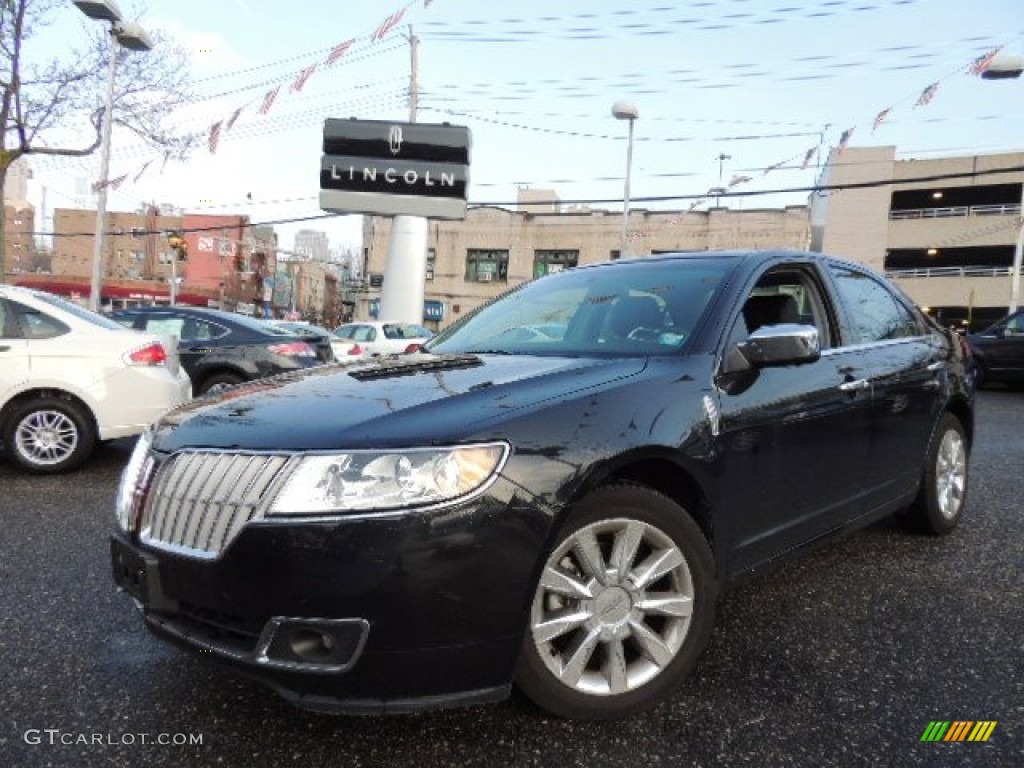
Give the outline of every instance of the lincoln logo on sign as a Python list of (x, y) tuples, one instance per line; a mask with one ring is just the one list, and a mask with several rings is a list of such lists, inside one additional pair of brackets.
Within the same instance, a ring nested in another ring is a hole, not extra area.
[(443, 124), (410, 123), (396, 124), (392, 122), (330, 119), (325, 122), (320, 174), (320, 205), (325, 210), (342, 213), (370, 213), (384, 215), (408, 215), (445, 219), (463, 219), (465, 215), (469, 176), (470, 137), (468, 128)]

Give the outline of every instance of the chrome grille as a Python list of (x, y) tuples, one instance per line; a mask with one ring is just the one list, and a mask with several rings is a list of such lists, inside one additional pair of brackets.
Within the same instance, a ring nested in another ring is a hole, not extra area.
[(176, 454), (158, 468), (143, 513), (141, 532), (142, 541), (155, 547), (179, 551), (192, 556), (215, 557), (228, 545), (247, 522), (263, 518), (267, 507), (272, 500), (272, 492), (286, 473), (290, 456), (258, 454), (237, 454), (206, 451), (188, 451)]

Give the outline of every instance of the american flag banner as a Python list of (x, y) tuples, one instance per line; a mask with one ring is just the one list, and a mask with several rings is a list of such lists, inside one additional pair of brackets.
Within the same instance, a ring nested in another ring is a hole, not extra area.
[(875, 118), (873, 122), (872, 133), (874, 133), (877, 129), (892, 111), (892, 107), (883, 110), (878, 113)]
[(114, 179), (109, 182), (109, 186), (115, 190), (119, 189), (121, 185), (127, 178), (129, 174), (124, 174)]
[(136, 183), (142, 176), (146, 171), (153, 161), (151, 160), (145, 163), (135, 175), (133, 178), (133, 183)]
[(215, 153), (219, 142), (223, 121), (219, 121), (211, 126), (208, 141), (208, 147), (211, 154)]
[(801, 165), (802, 170), (807, 169), (812, 159), (814, 158), (818, 151), (818, 147), (813, 147), (808, 149), (805, 155)]
[(340, 60), (354, 43), (354, 38), (341, 43), (333, 48), (324, 63), (328, 67), (332, 66)]
[(972, 75), (979, 76), (990, 68), (993, 61), (998, 54), (1002, 50), (1002, 46), (1000, 46), (974, 60), (968, 69), (968, 73)]
[(923, 90), (914, 106), (915, 108), (917, 107), (924, 106), (931, 102), (935, 95), (939, 87), (939, 82), (937, 81), (928, 86)]
[(407, 9), (403, 7), (389, 17), (376, 29), (371, 38), (375, 42), (383, 39), (399, 24)]
[(293, 92), (300, 92), (310, 78), (315, 72), (317, 68), (317, 64), (313, 64), (300, 72), (292, 84), (290, 90)]
[(762, 171), (762, 176), (779, 169), (784, 166), (787, 160), (783, 160), (769, 166)]
[(752, 177), (746, 175), (734, 174), (728, 183), (728, 187), (731, 188), (740, 184), (746, 183), (752, 180)]
[(843, 132), (840, 137), (837, 149), (837, 155), (841, 154), (848, 144), (855, 129), (856, 128), (852, 127)]
[(231, 129), (239, 117), (244, 108), (245, 107), (239, 107), (233, 112), (231, 116), (227, 121), (224, 127), (224, 131), (225, 133), (231, 130)]
[(274, 103), (279, 93), (281, 86), (279, 85), (267, 92), (261, 105), (258, 111), (260, 114), (264, 115), (268, 114)]

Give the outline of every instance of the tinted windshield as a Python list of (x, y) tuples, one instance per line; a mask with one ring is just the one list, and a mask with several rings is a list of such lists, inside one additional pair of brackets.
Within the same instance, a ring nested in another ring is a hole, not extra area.
[(602, 356), (609, 355), (637, 356), (675, 354), (684, 347), (734, 262), (724, 259), (675, 259), (617, 264), (613, 266), (571, 270), (530, 282), (485, 307), (438, 335), (427, 347), (431, 352), (488, 353)]

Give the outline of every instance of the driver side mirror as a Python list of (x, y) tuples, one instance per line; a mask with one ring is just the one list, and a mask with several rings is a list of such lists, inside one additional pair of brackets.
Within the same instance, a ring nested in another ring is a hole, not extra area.
[(820, 358), (820, 341), (817, 327), (800, 324), (780, 324), (761, 327), (754, 332), (745, 340), (739, 343), (727, 354), (723, 366), (722, 373), (730, 373), (767, 367), (804, 364), (816, 361)]

